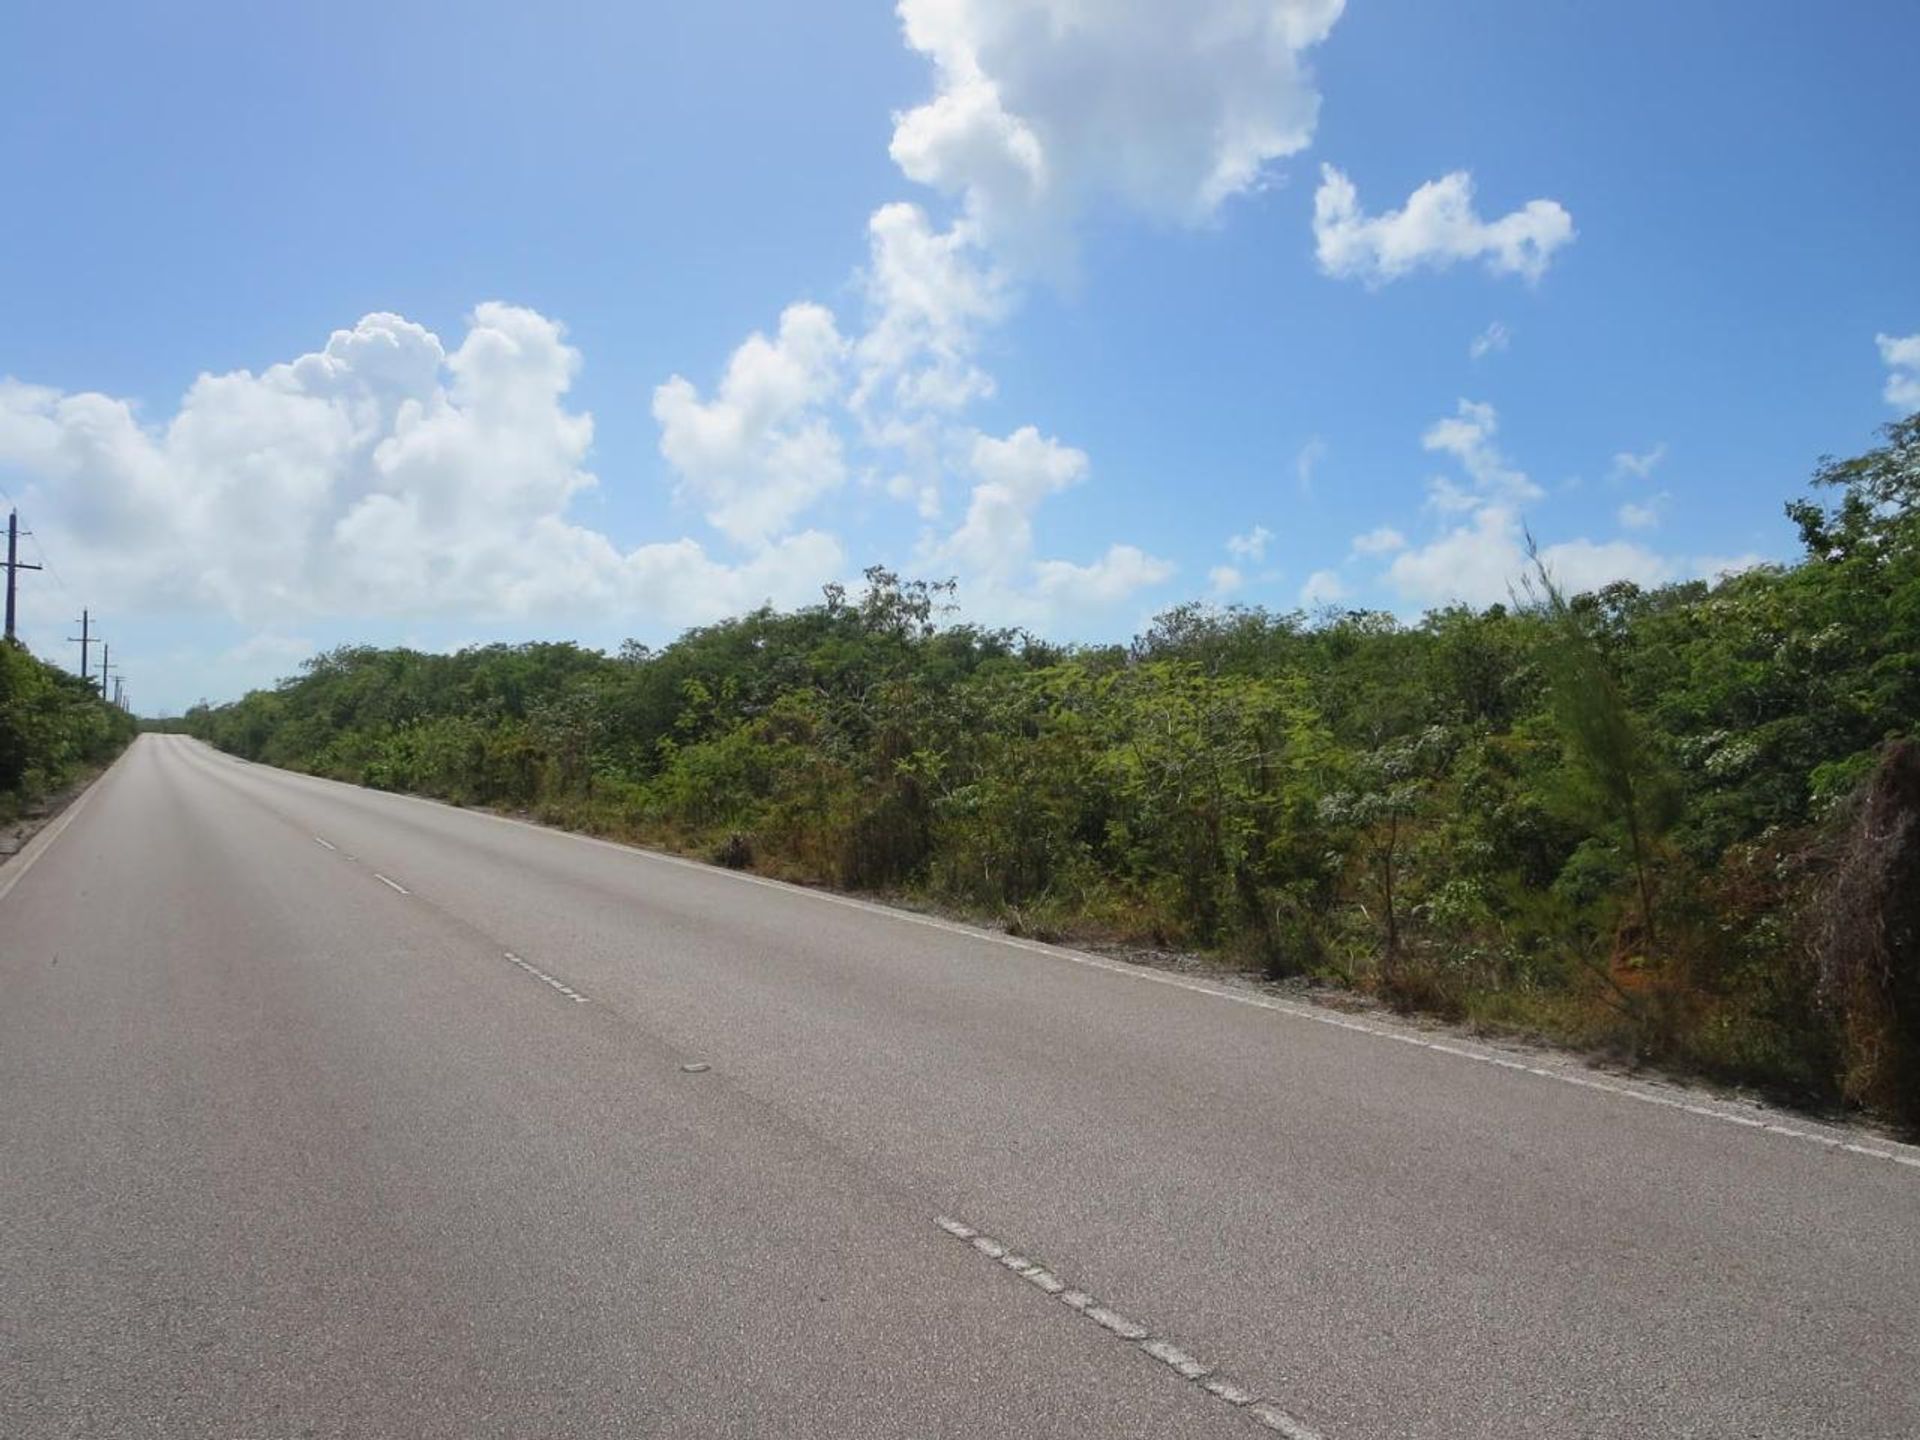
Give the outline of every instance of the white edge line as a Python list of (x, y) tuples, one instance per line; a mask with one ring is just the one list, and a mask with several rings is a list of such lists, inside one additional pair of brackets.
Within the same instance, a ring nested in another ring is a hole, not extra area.
[[(473, 817), (646, 860), (694, 870), (706, 876), (758, 886), (1071, 963), (1148, 983), (1160, 984), (1305, 1021), (1460, 1058), (1494, 1068), (1513, 1070), (1573, 1087), (1616, 1096), (1872, 1158), (1920, 1170), (1920, 1148), (1870, 1134), (1874, 1148), (1849, 1144), (1846, 1140), (1706, 1106), (1698, 1102), (1528, 1064), (1508, 1056), (1481, 1052), (1356, 1020), (1338, 1014), (1102, 957), (1091, 953), (1039, 942), (816, 888), (710, 865), (685, 857), (474, 808), (455, 807), (429, 797), (384, 791), (276, 767), (260, 767), (289, 780), (430, 807), (436, 811)], [(246, 763), (199, 741), (193, 742), (215, 758)]]
[(40, 829), (0, 870), (0, 900), (4, 900), (24, 876), (86, 807), (101, 784), (133, 747), (131, 742), (92, 782), (51, 821)]

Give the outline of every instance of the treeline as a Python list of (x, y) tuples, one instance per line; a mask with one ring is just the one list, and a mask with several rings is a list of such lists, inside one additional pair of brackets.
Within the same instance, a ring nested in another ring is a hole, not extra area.
[(119, 753), (136, 732), (133, 717), (103, 700), (96, 689), (79, 677), (37, 659), (23, 645), (0, 640), (0, 820), (11, 819), (29, 805)]
[(1568, 598), (1542, 572), (1513, 605), (1438, 610), (1409, 625), (1377, 612), (1299, 615), (1190, 605), (1166, 613), (1128, 647), (1059, 647), (1026, 633), (945, 623), (949, 588), (870, 570), (866, 588), (791, 614), (762, 611), (610, 657), (566, 644), (482, 647), (451, 655), (345, 647), (275, 688), (187, 716), (191, 732), (251, 759), (654, 842), (798, 879), (913, 894), (1000, 919), (1024, 933), (1196, 948), (1273, 975), (1312, 975), (1456, 1018), (1606, 1047), (1820, 1103), (1853, 1102), (1920, 1120), (1920, 749), (1920, 414), (1865, 456), (1824, 463), (1813, 479), (1835, 499), (1790, 504), (1806, 553), (1796, 565), (1646, 590), (1627, 584)]

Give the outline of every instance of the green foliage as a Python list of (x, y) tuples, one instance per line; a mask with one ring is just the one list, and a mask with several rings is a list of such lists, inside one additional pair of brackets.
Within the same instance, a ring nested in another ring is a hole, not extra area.
[[(1608, 650), (1608, 594), (1570, 601), (1535, 555), (1535, 609), (1541, 624), (1537, 652), (1547, 688), (1549, 710), (1563, 747), (1554, 789), (1564, 810), (1575, 822), (1598, 835), (1612, 835), (1624, 852), (1633, 877), (1638, 904), (1638, 943), (1648, 953), (1658, 949), (1653, 873), (1660, 841), (1677, 817), (1678, 793), (1656, 741), (1629, 703)], [(1631, 598), (1631, 587), (1617, 587), (1616, 598)]]
[[(1397, 736), (1353, 756), (1342, 785), (1321, 797), (1318, 816), (1348, 838), (1349, 846), (1371, 878), (1381, 913), (1381, 972), (1384, 985), (1396, 988), (1402, 947), (1397, 879), (1404, 861), (1404, 840), (1428, 806), (1430, 789), (1444, 770), (1450, 738), (1444, 726), (1431, 725), (1416, 733)], [(1477, 890), (1465, 878), (1440, 885), (1429, 905), (1429, 913), (1455, 919), (1479, 909)]]
[(80, 678), (36, 659), (20, 644), (0, 641), (0, 814), (9, 813), (74, 778), (87, 767), (106, 762), (124, 748), (135, 732), (134, 718), (102, 700), (96, 690)]
[(997, 916), (1024, 932), (1194, 947), (1277, 974), (1322, 976), (1491, 1026), (1534, 1030), (1826, 1100), (1841, 1094), (1849, 1040), (1796, 947), (1812, 856), (1890, 737), (1913, 734), (1920, 711), (1920, 416), (1888, 429), (1886, 446), (1814, 476), (1839, 502), (1791, 506), (1809, 550), (1802, 563), (1705, 583), (1567, 596), (1543, 572), (1531, 605), (1436, 610), (1414, 625), (1372, 611), (1306, 616), (1189, 604), (1166, 613), (1129, 647), (1059, 647), (1020, 633), (946, 623), (951, 588), (872, 570), (858, 596), (831, 586), (821, 604), (785, 614), (766, 609), (692, 631), (658, 652), (631, 642), (613, 657), (567, 645), (491, 646), (443, 656), (343, 647), (277, 687), (186, 717), (191, 731), (248, 757), (378, 786), (515, 809), (806, 880), (902, 891)]

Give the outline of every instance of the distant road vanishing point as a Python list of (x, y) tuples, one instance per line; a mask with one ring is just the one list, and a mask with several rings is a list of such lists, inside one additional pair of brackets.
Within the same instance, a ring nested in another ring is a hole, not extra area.
[(0, 874), (0, 1433), (8, 1437), (1206, 1436), (1546, 1440), (1920, 1435), (1920, 1151), (1770, 1113), (1339, 1016), (497, 818), (240, 763), (181, 736), (148, 736)]

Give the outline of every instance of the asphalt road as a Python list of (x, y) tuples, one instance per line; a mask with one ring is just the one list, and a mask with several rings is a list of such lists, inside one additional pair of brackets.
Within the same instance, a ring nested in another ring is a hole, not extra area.
[(1920, 1435), (1920, 1152), (1719, 1103), (1514, 1066), (1171, 979), (516, 823), (242, 764), (180, 737), (147, 737), (0, 877), (0, 1434), (8, 1437), (1085, 1436), (1560, 1437), (1899, 1437)]

